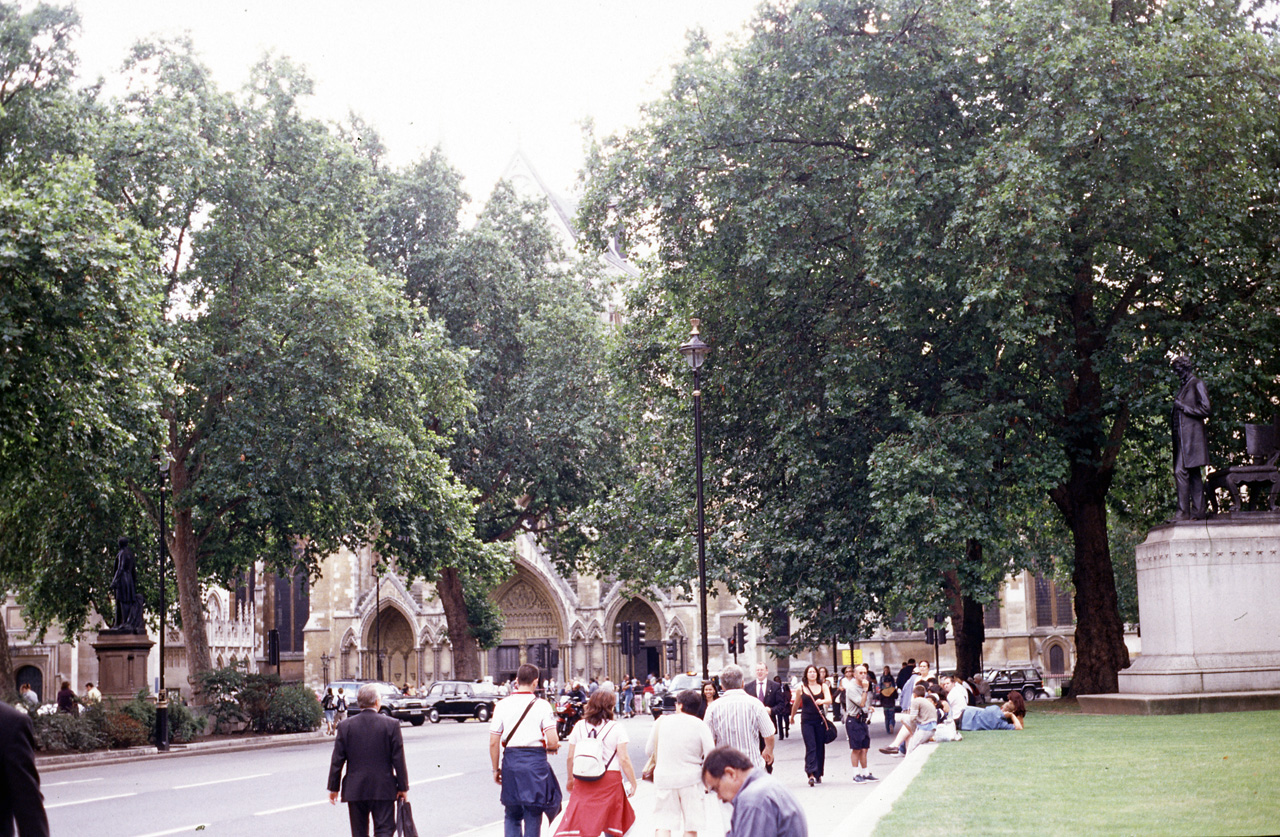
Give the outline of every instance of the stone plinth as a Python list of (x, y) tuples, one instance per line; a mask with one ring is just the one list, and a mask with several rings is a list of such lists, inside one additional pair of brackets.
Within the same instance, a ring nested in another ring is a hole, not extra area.
[(99, 632), (97, 639), (92, 644), (97, 654), (99, 666), (99, 689), (104, 697), (122, 701), (131, 700), (141, 689), (148, 688), (147, 662), (150, 651), (154, 644), (145, 634), (104, 632)]
[(1245, 513), (1157, 526), (1137, 549), (1137, 571), (1142, 653), (1129, 668), (1119, 673), (1119, 696), (1082, 696), (1081, 705), (1088, 711), (1153, 714), (1176, 712), (1227, 711), (1231, 708), (1262, 708), (1280, 692), (1280, 537), (1280, 513)]

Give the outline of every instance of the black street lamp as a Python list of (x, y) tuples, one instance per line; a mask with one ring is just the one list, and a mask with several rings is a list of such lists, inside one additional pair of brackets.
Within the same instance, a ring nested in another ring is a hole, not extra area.
[(381, 613), (380, 598), (380, 582), (381, 576), (375, 563), (374, 570), (376, 581), (375, 628), (376, 641), (375, 639), (376, 680), (383, 681), (383, 655), (381, 643), (380, 622)]
[(693, 371), (693, 404), (695, 439), (696, 486), (698, 565), (700, 606), (702, 679), (710, 680), (707, 605), (703, 483), (703, 463), (699, 371), (711, 348), (699, 338), (700, 318), (691, 318), (691, 331), (690, 340), (679, 347)]
[(159, 581), (159, 692), (156, 708), (156, 744), (158, 752), (166, 752), (169, 748), (169, 732), (167, 694), (165, 682), (165, 644), (166, 626), (165, 573), (167, 554), (167, 544), (165, 534), (165, 503), (166, 481), (170, 466), (167, 454), (161, 453), (159, 460)]

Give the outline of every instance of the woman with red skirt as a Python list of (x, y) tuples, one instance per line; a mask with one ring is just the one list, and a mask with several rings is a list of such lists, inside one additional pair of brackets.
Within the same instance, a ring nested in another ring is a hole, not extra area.
[[(570, 791), (568, 805), (554, 837), (622, 837), (631, 827), (636, 817), (628, 798), (635, 793), (637, 782), (635, 772), (627, 751), (628, 736), (625, 728), (614, 720), (617, 697), (612, 692), (601, 689), (590, 697), (584, 710), (583, 722), (575, 726), (568, 739), (567, 773), (566, 790)], [(574, 778), (575, 751), (588, 738), (600, 739), (605, 768), (600, 778), (593, 780)], [(629, 785), (624, 788), (623, 775)]]

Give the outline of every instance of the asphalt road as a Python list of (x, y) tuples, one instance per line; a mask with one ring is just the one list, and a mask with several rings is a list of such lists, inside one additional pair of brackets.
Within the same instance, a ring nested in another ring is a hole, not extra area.
[[(42, 783), (53, 835), (93, 834), (97, 837), (155, 837), (184, 834), (247, 837), (292, 833), (318, 837), (349, 835), (346, 807), (329, 805), (325, 788), (331, 746), (323, 743), (240, 752), (153, 759), (107, 766), (95, 766), (47, 772)], [(416, 822), (422, 837), (488, 837), (502, 834), (502, 810), (489, 768), (487, 724), (445, 721), (437, 725), (402, 726)], [(843, 735), (827, 749), (827, 771), (823, 785), (807, 788), (803, 768), (803, 745), (798, 735), (778, 743), (776, 776), (793, 791), (808, 811), (811, 835), (828, 835), (875, 786), (852, 784), (847, 745)], [(630, 753), (638, 771), (643, 762), (643, 747), (654, 722), (648, 716), (625, 720), (632, 743)], [(651, 835), (652, 786), (643, 782), (633, 802), (639, 817), (634, 834)], [(883, 724), (873, 724), (872, 770), (883, 779), (893, 770), (896, 759), (874, 751), (886, 742)], [(565, 749), (551, 760), (563, 784)]]

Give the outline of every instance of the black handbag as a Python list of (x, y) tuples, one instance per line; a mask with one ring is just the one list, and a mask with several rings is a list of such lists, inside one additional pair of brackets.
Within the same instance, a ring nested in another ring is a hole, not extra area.
[(836, 725), (824, 718), (825, 727), (824, 728), (824, 741), (828, 744), (832, 743), (838, 738), (838, 730)]
[(396, 804), (396, 833), (397, 837), (418, 837), (418, 832), (412, 816), (412, 812), (410, 804), (407, 800), (398, 800)]

